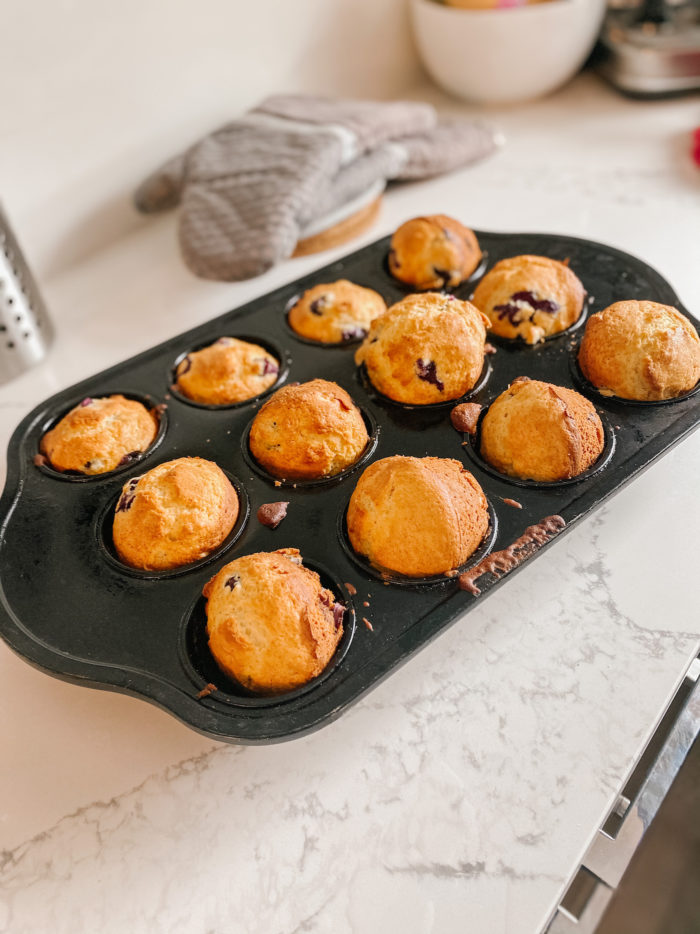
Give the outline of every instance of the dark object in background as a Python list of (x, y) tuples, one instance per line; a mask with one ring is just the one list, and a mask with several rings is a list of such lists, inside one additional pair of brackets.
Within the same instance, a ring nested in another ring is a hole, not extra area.
[(640, 2), (619, 2), (611, 4), (604, 23), (594, 61), (599, 72), (618, 89), (629, 95), (639, 97), (667, 97), (700, 89), (700, 2), (671, 2), (667, 0), (644, 0)]

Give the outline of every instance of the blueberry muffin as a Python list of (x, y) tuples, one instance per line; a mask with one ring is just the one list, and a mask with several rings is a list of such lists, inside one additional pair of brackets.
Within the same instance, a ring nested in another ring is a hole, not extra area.
[(569, 327), (578, 320), (583, 310), (586, 293), (580, 280), (566, 264), (546, 257), (531, 255), (523, 255), (501, 260), (481, 279), (471, 300), (490, 320), (489, 328), (495, 335), (512, 339), (519, 338), (529, 344), (534, 344)]
[(299, 687), (320, 674), (331, 660), (343, 632), (344, 606), (338, 602), (331, 591), (322, 587), (318, 574), (304, 567), (298, 549), (288, 548), (269, 553), (259, 553), (243, 556), (226, 565), (205, 585), (203, 593), (207, 601), (207, 629), (210, 651), (223, 672), (251, 691), (263, 694), (275, 694)]
[(70, 471), (90, 475), (105, 473), (134, 460), (152, 444), (158, 431), (159, 420), (156, 413), (147, 409), (142, 403), (117, 394), (101, 398), (85, 398), (44, 435), (40, 444), (40, 450), (51, 466), (58, 471)]
[(386, 305), (382, 297), (375, 291), (355, 284), (347, 280), (340, 280), (334, 283), (317, 285), (306, 291), (291, 308), (288, 314), (289, 325), (296, 333), (308, 339), (322, 343), (347, 342), (364, 338), (368, 332), (371, 321), (386, 311)]
[(410, 219), (399, 227), (392, 237), (389, 255), (389, 268), (392, 275), (399, 280), (419, 290), (426, 290), (457, 286), (471, 276), (481, 262), (482, 254), (475, 233), (456, 220), (445, 215), (440, 214)]
[(128, 566), (148, 570), (163, 570), (175, 568), (202, 559), (222, 544), (235, 524), (239, 511), (238, 495), (222, 470), (214, 462), (194, 457), (183, 457), (161, 464), (141, 476), (130, 479), (124, 486), (116, 507), (113, 525), (113, 542), (119, 558)]
[(356, 353), (355, 360), (358, 365), (364, 364), (368, 377), (378, 391), (398, 402), (418, 405), (442, 402), (458, 398), (472, 389), (480, 377), (484, 364), (486, 329), (484, 316), (471, 304), (441, 293), (412, 294), (392, 306), (386, 313), (372, 323), (369, 334)]
[(578, 358), (581, 369), (586, 378), (604, 394), (626, 399), (647, 401), (671, 399), (691, 390), (700, 378), (700, 339), (691, 322), (675, 308), (649, 301), (621, 301), (592, 316), (587, 323)]
[(347, 528), (352, 548), (379, 569), (387, 569), (407, 576), (418, 577), (447, 573), (464, 564), (482, 542), (489, 526), (489, 514), (486, 498), (476, 479), (457, 460), (432, 457), (393, 456), (374, 462), (362, 473), (350, 500), (347, 513)]
[(273, 394), (260, 409), (251, 426), (249, 441), (251, 454), (261, 466), (275, 477), (291, 480), (309, 480), (332, 476), (354, 464), (362, 454), (369, 440), (367, 430), (361, 413), (348, 393), (335, 383), (320, 379), (316, 379), (302, 384), (296, 383), (283, 387)]
[(278, 360), (261, 346), (231, 337), (221, 337), (214, 343), (200, 350), (188, 353), (177, 366), (175, 388), (183, 395), (195, 402), (212, 405), (224, 405), (237, 403), (256, 397), (274, 385), (278, 377), (280, 365)]
[(484, 459), (502, 473), (518, 478), (539, 481), (555, 481), (575, 477), (592, 467), (603, 451), (604, 435), (602, 423), (591, 402), (573, 390), (520, 376), (490, 405), (481, 423), (480, 452)]

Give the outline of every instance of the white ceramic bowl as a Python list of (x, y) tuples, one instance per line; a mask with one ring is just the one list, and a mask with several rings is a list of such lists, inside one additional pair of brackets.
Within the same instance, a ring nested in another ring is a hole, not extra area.
[(470, 10), (445, 6), (430, 0), (410, 0), (413, 31), (421, 59), (432, 78), (445, 90), (460, 97), (479, 102), (517, 102), (537, 97), (555, 89), (572, 77), (587, 58), (599, 32), (607, 0), (560, 0), (518, 7), (489, 10)]

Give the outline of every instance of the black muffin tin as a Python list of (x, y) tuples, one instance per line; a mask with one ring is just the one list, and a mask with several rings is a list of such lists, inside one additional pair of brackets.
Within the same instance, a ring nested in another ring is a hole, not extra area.
[[(73, 682), (130, 693), (154, 702), (194, 728), (217, 739), (247, 743), (273, 742), (302, 734), (327, 723), (508, 578), (481, 577), (479, 597), (460, 591), (454, 578), (440, 577), (417, 582), (378, 573), (353, 554), (345, 537), (344, 511), (362, 466), (331, 482), (277, 486), (259, 469), (251, 468), (246, 431), (262, 400), (226, 407), (197, 406), (169, 390), (174, 366), (185, 352), (229, 334), (266, 344), (282, 361), (281, 381), (304, 381), (318, 376), (333, 380), (348, 390), (364, 413), (373, 438), (365, 462), (395, 454), (458, 458), (474, 473), (490, 500), (492, 529), (480, 552), (507, 547), (530, 525), (552, 514), (562, 515), (569, 528), (683, 437), (698, 423), (699, 395), (660, 405), (634, 405), (599, 396), (576, 371), (575, 352), (582, 330), (572, 330), (534, 347), (491, 339), (497, 350), (487, 361), (481, 388), (468, 398), (486, 405), (517, 376), (524, 375), (579, 389), (591, 398), (606, 424), (606, 464), (573, 482), (558, 484), (519, 483), (497, 475), (479, 459), (478, 442), (467, 441), (450, 426), (451, 403), (422, 407), (403, 406), (380, 397), (353, 364), (354, 345), (326, 347), (296, 338), (286, 323), (288, 300), (309, 286), (343, 277), (378, 290), (390, 304), (411, 290), (393, 280), (386, 270), (387, 237), (332, 264), (63, 391), (36, 408), (20, 423), (9, 444), (7, 482), (0, 504), (0, 630), (10, 646), (32, 664)], [(272, 698), (254, 697), (222, 676), (208, 653), (202, 585), (227, 562), (244, 553), (298, 546), (306, 562), (347, 606), (344, 637), (332, 662), (319, 678), (298, 691)], [(196, 565), (161, 574), (136, 572), (121, 565), (111, 546), (110, 515), (124, 482), (161, 462), (186, 454), (212, 459), (230, 474), (242, 497), (242, 516), (224, 548)], [(61, 475), (33, 463), (42, 434), (83, 397), (121, 393), (168, 405), (158, 443), (139, 461), (95, 479)], [(557, 235), (477, 233), (489, 267), (503, 257), (529, 252), (568, 260), (588, 291), (588, 314), (621, 299), (649, 299), (681, 307), (671, 287), (650, 267), (630, 255), (598, 243)], [(260, 525), (254, 517), (260, 504), (289, 499), (288, 516), (275, 531)], [(477, 276), (453, 292), (463, 299), (471, 295)], [(206, 694), (210, 681), (219, 689)]]

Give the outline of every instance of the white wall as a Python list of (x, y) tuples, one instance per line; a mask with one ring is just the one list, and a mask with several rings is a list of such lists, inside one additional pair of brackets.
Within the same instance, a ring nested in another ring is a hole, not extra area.
[(419, 70), (408, 33), (406, 0), (112, 0), (3, 0), (1, 20), (4, 34), (0, 56), (0, 194), (35, 270), (48, 276), (143, 221), (130, 207), (129, 197), (138, 180), (162, 159), (271, 92), (295, 90), (385, 98), (400, 93)]

